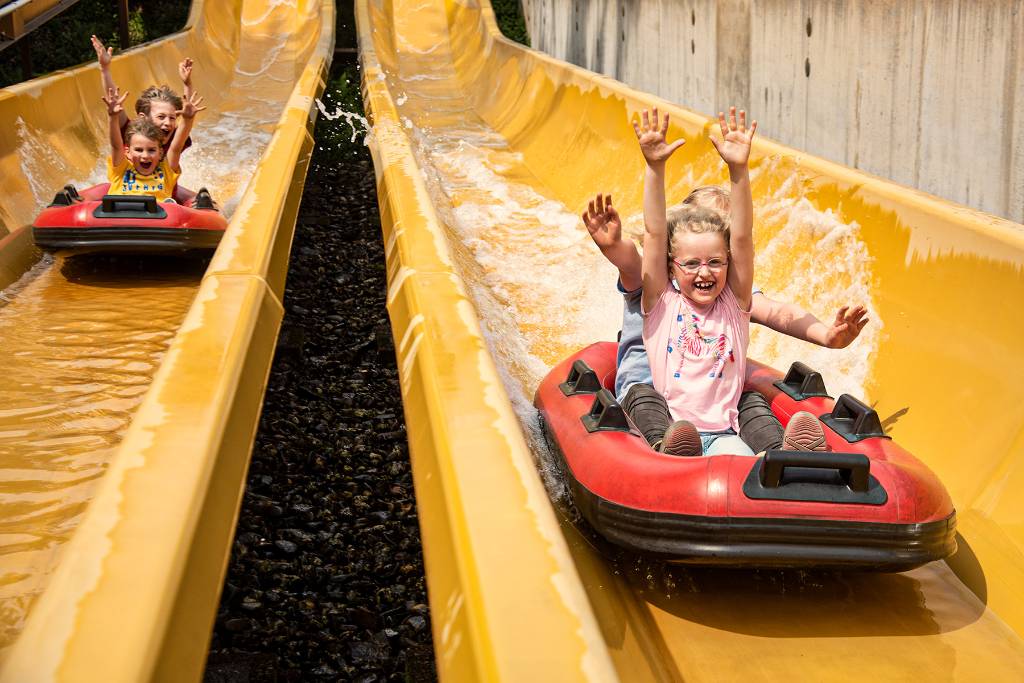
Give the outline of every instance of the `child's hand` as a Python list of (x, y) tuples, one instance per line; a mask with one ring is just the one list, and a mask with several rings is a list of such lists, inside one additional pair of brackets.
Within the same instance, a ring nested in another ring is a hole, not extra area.
[(666, 139), (669, 123), (669, 115), (665, 114), (663, 122), (659, 124), (659, 116), (657, 108), (652, 108), (653, 121), (647, 110), (642, 111), (642, 122), (639, 126), (635, 121), (633, 126), (644, 157), (649, 165), (661, 165), (680, 147), (685, 144), (685, 140), (681, 139), (669, 144)]
[(91, 42), (96, 53), (98, 62), (103, 69), (109, 67), (112, 59), (113, 48), (104, 46), (101, 40), (94, 35), (91, 35)]
[(739, 122), (737, 126), (736, 107), (730, 107), (728, 126), (724, 114), (719, 111), (719, 122), (723, 139), (719, 141), (712, 137), (711, 141), (722, 159), (730, 166), (745, 166), (748, 160), (753, 137), (757, 127), (757, 121), (753, 121), (749, 129), (746, 128), (746, 115), (744, 110), (739, 111)]
[(583, 221), (590, 235), (599, 248), (603, 250), (614, 247), (621, 241), (621, 220), (616, 210), (612, 205), (612, 196), (598, 194), (595, 199), (590, 201), (588, 209), (582, 215)]
[(127, 90), (122, 95), (117, 87), (107, 90), (107, 95), (101, 99), (106, 103), (109, 116), (114, 116), (124, 111), (123, 104), (129, 94)]
[(204, 99), (196, 93), (194, 93), (187, 99), (185, 99), (182, 110), (177, 110), (176, 114), (181, 115), (183, 118), (190, 119), (194, 118), (198, 113), (206, 109), (206, 106), (200, 106)]
[(191, 85), (191, 76), (193, 65), (193, 60), (190, 58), (185, 58), (180, 63), (178, 67), (179, 74), (184, 85), (189, 86)]
[(852, 307), (844, 306), (837, 312), (835, 319), (830, 328), (826, 331), (825, 340), (825, 346), (834, 349), (844, 348), (850, 345), (859, 335), (861, 331), (868, 322), (866, 317), (867, 311), (863, 304)]

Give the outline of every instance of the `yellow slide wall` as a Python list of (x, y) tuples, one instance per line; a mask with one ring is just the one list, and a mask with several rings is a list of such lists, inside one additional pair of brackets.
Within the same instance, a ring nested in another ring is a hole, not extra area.
[[(689, 140), (669, 165), (670, 201), (679, 201), (691, 185), (725, 180), (708, 137), (711, 127), (705, 118), (501, 38), (487, 2), (468, 0), (357, 0), (365, 102), (374, 123), (374, 153), (389, 272), (389, 307), (397, 349), (423, 534), (439, 669), (448, 680), (563, 680), (616, 678), (605, 643), (610, 628), (578, 588), (585, 566), (574, 565), (485, 342), (466, 283), (458, 275), (448, 226), (424, 178), (423, 155), (411, 131), (444, 125), (441, 101), (463, 101), (464, 116), (499, 133), (538, 192), (578, 214), (597, 190), (611, 191), (622, 214), (639, 211), (642, 163), (629, 120), (652, 103), (673, 115), (670, 136)], [(979, 601), (984, 617), (952, 643), (954, 662), (964, 646), (962, 665), (991, 666), (973, 657), (995, 643), (1015, 643), (990, 672), (1020, 671), (1024, 615), (1024, 407), (1022, 402), (1024, 317), (1018, 310), (1024, 295), (1024, 228), (793, 150), (759, 136), (752, 157), (756, 206), (786, 200), (859, 228), (881, 342), (866, 360), (865, 390), (893, 436), (936, 471), (953, 496), (959, 512), (960, 551), (948, 564)], [(899, 637), (867, 646), (875, 661), (936, 646), (948, 631), (942, 625), (936, 638), (901, 647)], [(403, 92), (426, 80), (438, 105), (421, 109)], [(773, 667), (752, 662), (759, 675), (783, 675), (798, 659)], [(759, 250), (781, 226), (766, 221), (760, 225)], [(954, 591), (937, 598), (942, 604), (972, 603)], [(726, 619), (744, 633), (742, 612)], [(652, 666), (653, 678), (673, 677)], [(743, 672), (723, 662), (719, 671)]]
[[(54, 575), (30, 612), (26, 626), (0, 666), (0, 681), (88, 681), (199, 680), (202, 671), (282, 311), (282, 296), (293, 230), (311, 148), (316, 96), (321, 92), (333, 52), (335, 16), (332, 0), (304, 0), (283, 4), (267, 0), (195, 1), (186, 31), (116, 57), (112, 69), (118, 84), (136, 94), (149, 83), (175, 82), (177, 61), (189, 54), (202, 69), (203, 92), (212, 110), (240, 104), (222, 100), (238, 66), (254, 56), (238, 53), (244, 38), (264, 56), (281, 35), (286, 37), (279, 50), (293, 59), (274, 72), (275, 82), (257, 80), (246, 92), (258, 104), (261, 81), (278, 88), (284, 75), (292, 91), (188, 312)], [(98, 100), (98, 70), (90, 65), (15, 86), (0, 93), (0, 119), (17, 123), (0, 129), (0, 172), (5, 190), (0, 200), (0, 223), (11, 232), (30, 222), (39, 205), (69, 178), (86, 177), (107, 148), (105, 112)]]

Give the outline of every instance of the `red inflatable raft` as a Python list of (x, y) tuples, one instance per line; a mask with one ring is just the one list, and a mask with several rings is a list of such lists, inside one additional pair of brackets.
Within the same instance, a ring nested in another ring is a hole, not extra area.
[(40, 213), (33, 225), (33, 237), (38, 247), (48, 250), (127, 252), (173, 252), (216, 249), (227, 224), (226, 219), (214, 206), (207, 193), (201, 190), (194, 201), (187, 204), (168, 202), (158, 203), (155, 197), (140, 195), (106, 195), (109, 184), (100, 184), (78, 193), (70, 184), (56, 195), (53, 202)]
[(847, 394), (834, 401), (828, 397), (821, 376), (797, 362), (786, 376), (752, 361), (747, 389), (762, 392), (783, 424), (795, 413), (803, 409), (819, 416), (832, 452), (818, 453), (771, 450), (758, 457), (731, 455), (675, 457), (655, 452), (634, 432), (609, 389), (614, 386), (616, 344), (598, 342), (557, 365), (540, 385), (535, 400), (554, 450), (560, 459), (575, 505), (598, 533), (617, 545), (685, 563), (742, 566), (806, 566), (902, 571), (948, 556), (955, 551), (955, 511), (945, 488), (925, 465), (884, 434), (876, 412)]

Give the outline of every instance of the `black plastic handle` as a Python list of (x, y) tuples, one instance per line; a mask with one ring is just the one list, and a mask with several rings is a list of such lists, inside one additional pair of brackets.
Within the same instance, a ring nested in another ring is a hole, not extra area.
[(821, 416), (821, 421), (849, 442), (853, 443), (868, 438), (890, 438), (885, 434), (877, 412), (859, 400), (848, 394), (842, 394), (836, 402), (831, 413)]
[(801, 401), (809, 397), (829, 397), (823, 378), (818, 372), (801, 362), (797, 361), (792, 363), (783, 380), (778, 381), (773, 384), (795, 400)]
[(572, 365), (565, 382), (561, 383), (559, 387), (563, 394), (567, 396), (571, 396), (579, 394), (593, 394), (598, 392), (602, 387), (599, 379), (595, 371), (582, 359), (577, 359)]
[(61, 191), (57, 192), (53, 200), (50, 204), (49, 207), (60, 206), (70, 206), (82, 199), (74, 186), (69, 184), (64, 187)]
[(166, 212), (158, 203), (155, 196), (147, 195), (104, 195), (99, 206), (92, 215), (99, 218), (166, 218)]
[(766, 488), (777, 488), (781, 486), (786, 468), (796, 467), (808, 469), (825, 469), (838, 471), (843, 481), (850, 490), (857, 492), (867, 492), (869, 483), (870, 461), (866, 455), (858, 453), (843, 453), (769, 450), (765, 455), (761, 473), (761, 484)]
[(594, 402), (587, 414), (581, 416), (581, 420), (588, 432), (592, 433), (596, 431), (629, 431), (630, 427), (624, 411), (611, 392), (602, 388), (596, 393)]

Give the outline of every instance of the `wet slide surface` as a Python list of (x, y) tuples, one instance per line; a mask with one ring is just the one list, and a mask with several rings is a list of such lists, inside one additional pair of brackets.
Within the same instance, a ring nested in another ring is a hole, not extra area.
[[(419, 177), (447, 243), (448, 257), (474, 308), (486, 344), (560, 520), (561, 530), (615, 672), (623, 680), (824, 680), (868, 675), (885, 680), (1015, 680), (1024, 676), (1024, 645), (1019, 610), (1021, 508), (1003, 488), (1020, 481), (1020, 406), (1011, 401), (1020, 373), (988, 383), (991, 372), (947, 319), (921, 303), (928, 296), (956, 305), (967, 301), (940, 278), (947, 273), (973, 274), (983, 286), (1020, 293), (1020, 228), (796, 153), (762, 140), (752, 162), (756, 217), (757, 284), (776, 299), (795, 301), (825, 319), (846, 302), (867, 304), (872, 321), (856, 344), (843, 351), (825, 350), (754, 329), (749, 355), (783, 369), (798, 358), (822, 371), (833, 396), (848, 392), (874, 403), (889, 432), (936, 470), (948, 485), (961, 514), (961, 552), (949, 563), (935, 563), (904, 574), (716, 570), (668, 565), (620, 552), (576, 526), (550, 453), (538, 433), (531, 395), (548, 368), (586, 343), (614, 337), (622, 315), (613, 269), (593, 246), (578, 217), (590, 195), (610, 191), (634, 238), (640, 236), (641, 159), (627, 119), (651, 100), (605, 79), (523, 50), (497, 38), (485, 3), (432, 0), (411, 2), (364, 0), (361, 31), (364, 65), (380, 65), (365, 71), (381, 149), (405, 135), (415, 166), (377, 155), (378, 175), (394, 166)], [(701, 118), (674, 108), (674, 136), (689, 140), (670, 170), (669, 202), (680, 200), (694, 186), (727, 181)], [(1022, 323), (982, 308), (985, 331), (972, 342), (1018, 361)], [(967, 477), (957, 448), (980, 423), (986, 433), (973, 451), (977, 469)], [(445, 625), (445, 613), (436, 602), (428, 529), (424, 530), (435, 623)], [(390, 217), (399, 241), (413, 229), (412, 212)], [(959, 364), (972, 370), (945, 387), (941, 368)], [(983, 410), (1000, 401), (1011, 414), (994, 422)], [(391, 266), (394, 289), (406, 272)], [(451, 634), (434, 632), (442, 651)], [(401, 185), (384, 178), (389, 194)]]
[[(34, 601), (46, 587), (93, 494), (196, 295), (210, 258), (74, 256), (41, 256), (23, 276), (0, 292), (0, 395), (0, 491), (0, 653), (16, 638)], [(310, 34), (299, 31), (319, 5), (289, 0), (224, 4), (209, 14), (192, 17), (204, 23), (201, 40), (214, 44), (228, 37), (228, 20), (240, 25), (237, 63), (220, 64), (215, 50), (196, 47), (190, 33), (135, 50), (114, 61), (114, 79), (134, 96), (150, 82), (166, 82), (180, 88), (172, 69), (180, 54), (196, 56), (194, 83), (209, 108), (197, 118), (192, 147), (184, 156), (181, 183), (189, 188), (208, 187), (229, 218), (233, 215), (282, 114), (310, 48)], [(52, 122), (17, 107), (17, 94), (40, 87), (45, 109), (61, 110), (70, 94), (67, 88), (29, 83), (5, 91), (3, 104), (17, 114), (15, 129), (8, 131), (0, 175), (11, 189), (0, 212), (7, 233), (26, 225), (64, 183), (73, 182), (80, 188), (105, 180), (105, 112), (98, 106), (101, 82), (98, 68), (82, 70), (78, 94), (96, 117), (53, 131)], [(219, 13), (226, 24), (215, 25)]]
[(45, 257), (20, 283), (3, 292), (8, 301), (0, 310), (0, 337), (13, 352), (0, 357), (0, 468), (3, 495), (0, 505), (0, 573), (0, 646), (9, 643), (17, 634), (33, 600), (44, 587), (65, 542), (69, 540), (133, 414), (193, 298), (204, 264), (195, 260), (119, 259)]

